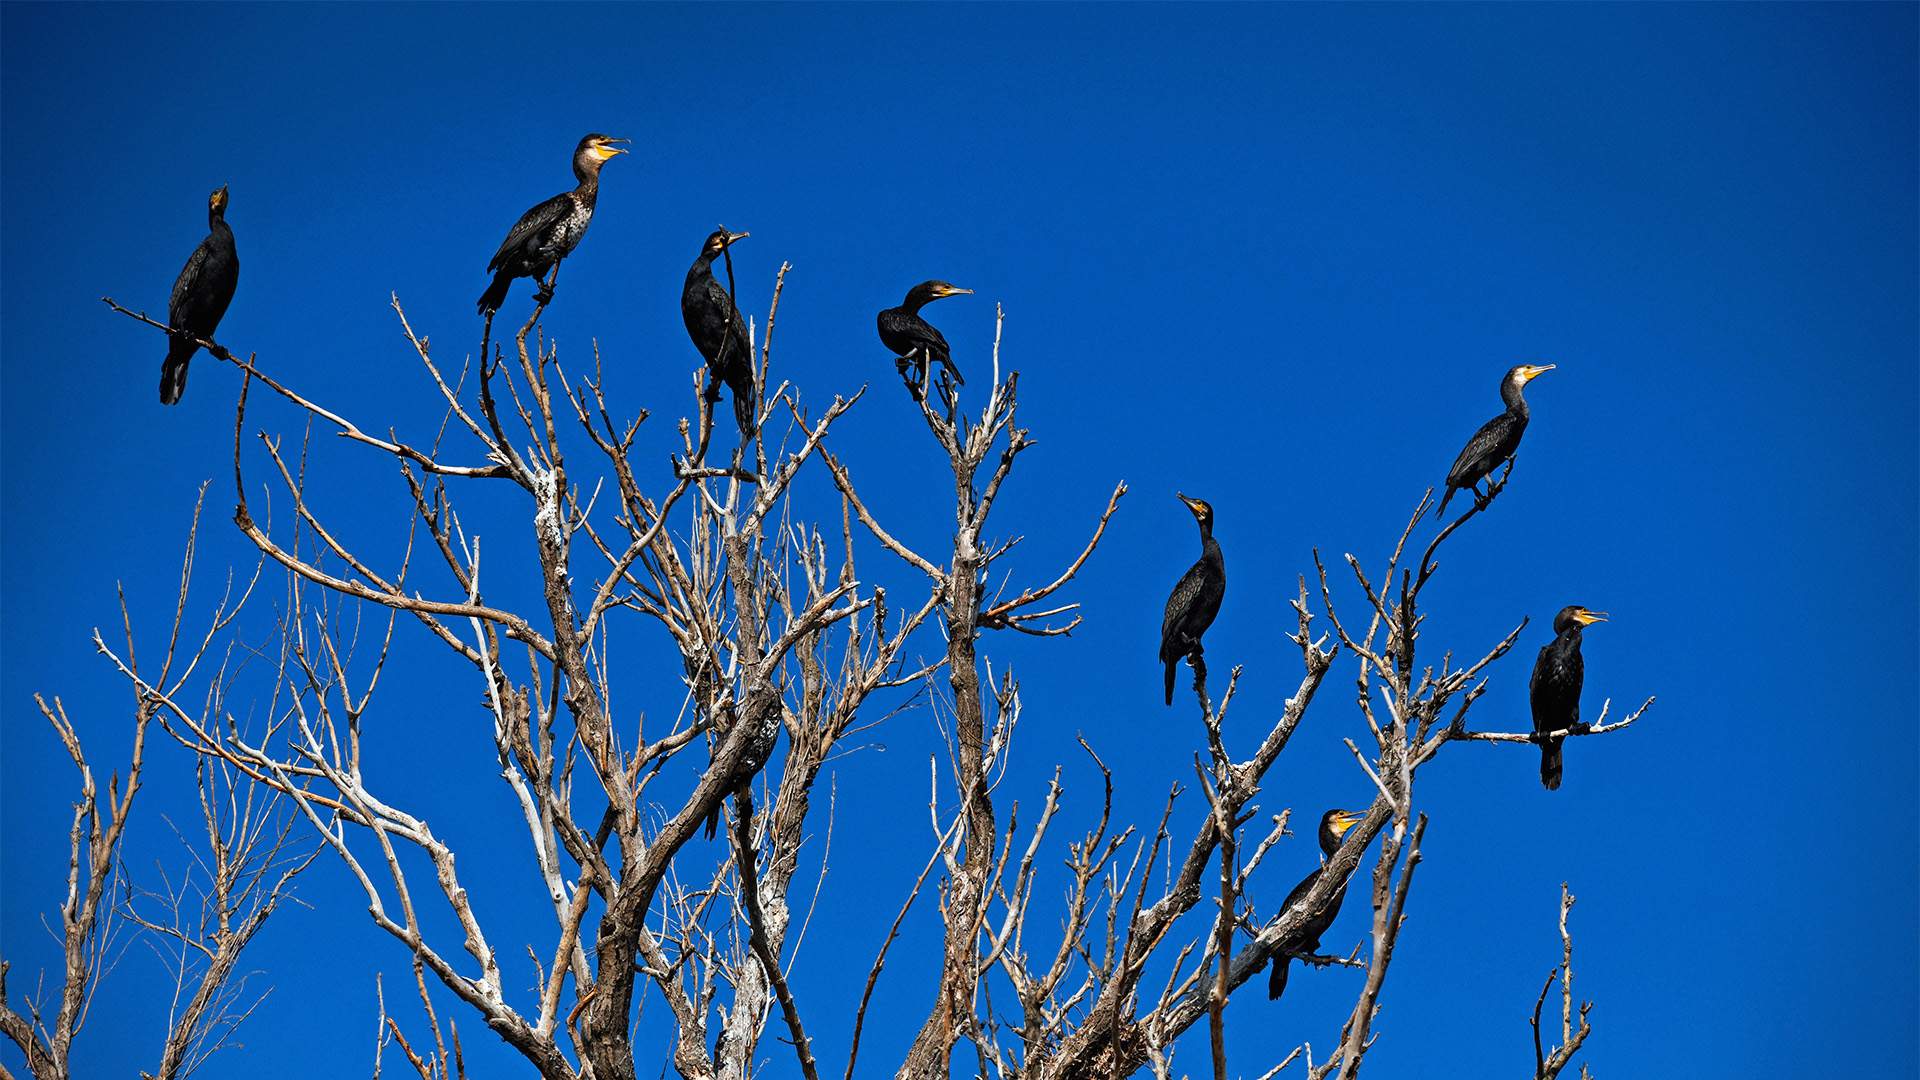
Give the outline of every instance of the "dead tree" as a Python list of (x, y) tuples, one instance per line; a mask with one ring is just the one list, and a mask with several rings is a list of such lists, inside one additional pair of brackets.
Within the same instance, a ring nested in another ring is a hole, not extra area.
[[(292, 836), (293, 818), (278, 811), (278, 797), (218, 762), (200, 758), (195, 765), (200, 822), (188, 830), (174, 827), (189, 855), (173, 870), (158, 866), (159, 888), (138, 886), (121, 860), (122, 843), (145, 775), (148, 731), (154, 721), (169, 725), (154, 693), (137, 689), (133, 699), (132, 743), (123, 787), (117, 770), (101, 795), (75, 725), (61, 699), (34, 698), (79, 773), (80, 787), (71, 825), (66, 895), (57, 921), (65, 962), (52, 1005), (33, 994), (17, 1012), (5, 987), (10, 962), (0, 960), (0, 1030), (24, 1053), (29, 1073), (40, 1080), (65, 1080), (73, 1043), (85, 1024), (96, 990), (131, 942), (128, 931), (141, 932), (168, 967), (173, 981), (167, 1028), (160, 1036), (156, 1068), (140, 1075), (158, 1080), (188, 1077), (225, 1045), (265, 995), (253, 995), (237, 967), (242, 953), (291, 892), (292, 884), (317, 853)], [(259, 579), (228, 583), (197, 643), (182, 638), (200, 513), (196, 503), (175, 607), (158, 672), (143, 676), (135, 658), (133, 620), (121, 597), (125, 660), (114, 659), (134, 685), (177, 694), (208, 666), (210, 693), (199, 715), (201, 724), (219, 726), (232, 651), (224, 637)], [(102, 654), (109, 651), (97, 630), (93, 640)]]
[[(1036, 1080), (1170, 1072), (1174, 1042), (1207, 1016), (1215, 1076), (1225, 1075), (1232, 1040), (1221, 1009), (1360, 868), (1379, 839), (1364, 888), (1373, 913), (1366, 957), (1304, 957), (1362, 971), (1354, 1008), (1321, 1060), (1301, 1046), (1311, 1076), (1356, 1076), (1368, 1051), (1430, 810), (1415, 795), (1417, 772), (1455, 742), (1536, 742), (1538, 735), (1470, 730), (1467, 713), (1526, 622), (1467, 662), (1421, 652), (1422, 596), (1446, 539), (1494, 504), (1506, 476), (1409, 560), (1429, 490), (1376, 577), (1349, 555), (1347, 584), (1318, 564), (1292, 601), (1300, 683), (1250, 756), (1236, 761), (1221, 737), (1240, 669), (1214, 699), (1196, 668), (1196, 777), (1206, 805), (1182, 804), (1179, 775), (1150, 830), (1114, 821), (1112, 780), (1093, 745), (1081, 744), (1105, 792), (1065, 851), (1071, 881), (1061, 910), (1035, 905), (1035, 881), (1066, 806), (1062, 762), (1030, 822), (996, 800), (1022, 716), (1018, 678), (981, 651), (996, 631), (1056, 637), (1081, 619), (1065, 590), (1095, 552), (1127, 488), (1117, 483), (1074, 560), (1036, 575), (1012, 558), (1018, 531), (988, 521), (1032, 436), (1016, 422), (1018, 373), (1002, 373), (998, 322), (985, 398), (966, 409), (952, 385), (920, 386), (911, 397), (946, 466), (955, 530), (941, 550), (918, 551), (889, 528), (889, 507), (862, 497), (853, 463), (830, 451), (834, 426), (866, 391), (813, 407), (771, 372), (784, 266), (763, 329), (751, 332), (759, 413), (751, 436), (723, 453), (696, 371), (672, 461), (657, 475), (634, 460), (645, 412), (618, 415), (606, 396), (598, 352), (570, 375), (536, 308), (513, 336), (450, 370), (392, 302), (408, 347), (445, 407), (430, 442), (379, 434), (277, 379), (257, 354), (231, 353), (242, 377), (234, 429), (235, 525), (287, 581), (277, 627), (274, 726), (255, 736), (204, 721), (173, 686), (148, 681), (116, 656), (118, 669), (184, 746), (288, 801), (364, 891), (370, 917), (411, 963), (434, 1048), (383, 1013), (380, 1040), (427, 1080), (462, 1072), (457, 1034), (450, 1063), (434, 998), (455, 1000), (548, 1078), (630, 1080), (660, 1071), (659, 1053), (631, 1038), (638, 998), (653, 993), (675, 1018), (670, 1063), (687, 1080), (750, 1077), (769, 1021), (808, 1080), (821, 1074), (810, 1029), (851, 1023), (847, 1078), (855, 1075), (866, 1010), (898, 932), (930, 877), (939, 893), (940, 975), (896, 1075), (945, 1078), (955, 1069)], [(933, 777), (930, 853), (852, 1008), (797, 999), (787, 978), (800, 852), (825, 764), (848, 732), (922, 693), (950, 736), (951, 775)], [(361, 766), (362, 727), (400, 628), (443, 646), (475, 683), (439, 696), (483, 701), (500, 782), (520, 809), (533, 886), (553, 910), (550, 939), (497, 943), (476, 913), (457, 855), (400, 787), (374, 790)], [(1285, 911), (1258, 910), (1260, 862), (1287, 833), (1285, 812), (1248, 835), (1265, 778), (1344, 653), (1369, 745), (1348, 744), (1376, 796), (1305, 901)], [(274, 394), (391, 470), (411, 515), (404, 553), (384, 566), (307, 494), (305, 456), (276, 433), (248, 433), (248, 399)], [(618, 719), (607, 639), (613, 623), (648, 627), (673, 648), (652, 668), (680, 678), (684, 707), (666, 726)], [(472, 505), (517, 517), (531, 542), (540, 600), (519, 609), (491, 599), (486, 584), (526, 572), (484, 557)], [(839, 496), (838, 514), (811, 515), (796, 480), (822, 468)], [(697, 859), (688, 844), (715, 818), (726, 817), (724, 857)], [(369, 610), (385, 625), (377, 648), (354, 655), (349, 625)], [(523, 947), (534, 956), (534, 993), (501, 974)], [(267, 521), (250, 475), (263, 466), (283, 520)], [(426, 904), (443, 908), (460, 932), (442, 937), (421, 916)], [(1636, 722), (1647, 704), (1623, 718), (1562, 735), (1604, 734)], [(931, 661), (908, 647), (939, 632)]]

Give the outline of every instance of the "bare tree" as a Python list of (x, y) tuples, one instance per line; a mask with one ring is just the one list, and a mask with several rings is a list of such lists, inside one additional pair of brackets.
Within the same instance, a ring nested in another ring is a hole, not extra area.
[[(1066, 590), (1096, 551), (1127, 489), (1118, 482), (1072, 561), (1036, 574), (1014, 557), (1019, 531), (988, 522), (1032, 436), (1016, 422), (1018, 373), (1002, 372), (998, 321), (985, 396), (969, 410), (945, 379), (909, 395), (946, 466), (955, 529), (940, 550), (916, 550), (889, 523), (892, 508), (862, 496), (853, 464), (830, 451), (835, 426), (866, 390), (812, 408), (771, 370), (784, 266), (762, 330), (752, 329), (759, 411), (752, 436), (723, 452), (696, 371), (676, 453), (659, 476), (636, 467), (634, 441), (648, 413), (615, 416), (597, 355), (570, 375), (535, 310), (507, 343), (483, 333), (479, 353), (453, 372), (392, 302), (409, 350), (445, 406), (430, 442), (379, 435), (273, 377), (258, 356), (225, 352), (243, 375), (234, 428), (235, 524), (287, 581), (275, 632), (272, 725), (252, 736), (187, 709), (179, 685), (147, 680), (116, 654), (116, 668), (184, 746), (289, 803), (363, 890), (371, 919), (412, 963), (434, 1051), (383, 1013), (375, 1052), (391, 1044), (428, 1080), (461, 1072), (457, 1036), (451, 1069), (433, 999), (450, 996), (547, 1077), (630, 1080), (663, 1064), (631, 1035), (639, 1001), (654, 994), (674, 1018), (670, 1063), (688, 1080), (752, 1076), (769, 1021), (808, 1080), (822, 1071), (811, 1033), (822, 1023), (852, 1026), (845, 1077), (855, 1076), (867, 1007), (897, 936), (930, 878), (938, 891), (939, 974), (896, 1076), (946, 1078), (956, 1067), (1002, 1078), (1171, 1076), (1174, 1043), (1205, 1016), (1215, 1077), (1229, 1075), (1225, 1003), (1337, 898), (1380, 840), (1364, 885), (1372, 915), (1365, 957), (1301, 956), (1363, 972), (1353, 1008), (1318, 1062), (1308, 1043), (1267, 1073), (1302, 1058), (1311, 1077), (1356, 1076), (1371, 1045), (1430, 810), (1416, 795), (1418, 771), (1455, 742), (1536, 742), (1542, 735), (1470, 730), (1467, 715), (1525, 626), (1465, 653), (1421, 651), (1422, 597), (1447, 539), (1495, 503), (1512, 468), (1413, 557), (1415, 529), (1433, 499), (1428, 490), (1375, 576), (1348, 554), (1346, 582), (1319, 561), (1291, 599), (1300, 683), (1249, 756), (1236, 760), (1221, 736), (1241, 672), (1235, 667), (1216, 701), (1195, 665), (1197, 807), (1174, 774), (1160, 818), (1148, 828), (1114, 820), (1113, 780), (1092, 744), (1080, 744), (1104, 791), (1064, 850), (1069, 885), (1059, 905), (1034, 902), (1066, 805), (1062, 761), (1030, 821), (1001, 793), (1022, 715), (1019, 678), (981, 651), (993, 632), (1058, 637), (1081, 620)], [(797, 998), (788, 977), (795, 937), (801, 855), (824, 767), (847, 736), (909, 705), (927, 709), (947, 733), (949, 768), (931, 763), (928, 857), (879, 949), (854, 1010)], [(362, 726), (401, 625), (444, 648), (472, 678), (489, 717), (498, 779), (521, 812), (532, 887), (553, 910), (544, 942), (497, 942), (477, 913), (457, 856), (403, 786), (374, 788), (362, 766)], [(1286, 812), (1259, 817), (1261, 785), (1344, 653), (1370, 744), (1347, 743), (1375, 798), (1302, 902), (1260, 911), (1258, 866), (1286, 834)], [(411, 516), (398, 565), (385, 566), (308, 496), (305, 456), (273, 433), (247, 439), (248, 398), (263, 387), (393, 470)], [(665, 643), (652, 670), (680, 678), (684, 705), (668, 725), (618, 721), (608, 639), (614, 624), (648, 627)], [(483, 585), (528, 571), (487, 558), (468, 522), (504, 511), (526, 523), (541, 592), (522, 610), (492, 600)], [(728, 820), (721, 858), (696, 856), (688, 844), (719, 816)], [(839, 511), (822, 515), (799, 478), (824, 469)], [(535, 972), (531, 990), (513, 991), (501, 968), (523, 947)], [(1624, 717), (1552, 736), (1600, 735), (1635, 723), (1653, 699)], [(383, 625), (376, 647), (354, 651), (365, 612)], [(270, 489), (287, 509), (278, 525), (253, 510)], [(912, 645), (938, 636), (931, 660)]]
[[(133, 739), (123, 791), (118, 771), (111, 777), (103, 801), (77, 731), (61, 699), (34, 698), (81, 776), (72, 822), (66, 896), (58, 912), (64, 964), (54, 1006), (29, 996), (24, 1016), (14, 1009), (5, 985), (10, 962), (0, 960), (0, 1029), (24, 1053), (31, 1075), (46, 1080), (69, 1077), (72, 1045), (84, 1025), (96, 992), (129, 943), (122, 930), (143, 929), (173, 976), (172, 1002), (156, 1070), (141, 1075), (166, 1080), (187, 1077), (223, 1046), (261, 999), (249, 998), (246, 975), (237, 970), (241, 954), (290, 892), (292, 884), (317, 853), (292, 842), (293, 818), (276, 812), (277, 797), (213, 759), (196, 759), (201, 835), (198, 840), (176, 830), (187, 852), (187, 862), (171, 875), (162, 865), (159, 889), (136, 888), (120, 861), (123, 842), (143, 779), (149, 726), (157, 717), (167, 726), (154, 692), (139, 689), (133, 698)], [(253, 589), (258, 572), (236, 592), (231, 579), (196, 645), (182, 639), (201, 504), (196, 503), (172, 619), (158, 672), (148, 684), (139, 674), (130, 613), (121, 594), (121, 615), (127, 643), (121, 669), (136, 686), (151, 685), (178, 694), (204, 665), (220, 659), (199, 722), (218, 726), (231, 653), (219, 658), (220, 643)], [(96, 648), (108, 651), (97, 630)]]

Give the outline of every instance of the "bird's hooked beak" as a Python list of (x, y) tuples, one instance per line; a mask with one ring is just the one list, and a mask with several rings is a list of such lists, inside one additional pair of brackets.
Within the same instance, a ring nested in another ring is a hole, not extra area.
[(724, 236), (722, 247), (729, 247), (734, 243), (750, 237), (750, 232), (743, 231), (736, 233), (723, 230)]
[(1335, 817), (1333, 824), (1333, 830), (1336, 836), (1342, 836), (1364, 820), (1366, 815), (1358, 812), (1343, 812)]
[(1608, 614), (1604, 612), (1595, 612), (1583, 608), (1578, 610), (1573, 614), (1573, 618), (1582, 625), (1588, 625), (1598, 622), (1608, 621)]
[(609, 138), (598, 143), (595, 148), (602, 160), (609, 160), (614, 156), (631, 152), (626, 146), (615, 144), (628, 144), (631, 140), (623, 138)]
[(223, 184), (210, 197), (210, 208), (222, 210), (228, 205), (229, 198), (227, 185)]
[(1522, 384), (1529, 382), (1540, 375), (1555, 368), (1554, 363), (1544, 365), (1529, 365), (1522, 369)]
[(944, 298), (957, 295), (970, 295), (974, 293), (974, 289), (962, 288), (949, 285), (945, 285), (938, 289), (936, 298)]
[(1176, 491), (1176, 497), (1188, 508), (1191, 513), (1199, 514), (1199, 501), (1186, 496), (1182, 493)]

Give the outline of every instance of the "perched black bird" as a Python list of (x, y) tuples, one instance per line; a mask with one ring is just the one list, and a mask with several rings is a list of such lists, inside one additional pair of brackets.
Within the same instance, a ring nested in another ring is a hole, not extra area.
[[(209, 232), (192, 253), (175, 282), (169, 301), (169, 328), (198, 339), (211, 339), (235, 294), (240, 266), (232, 232), (223, 216), (228, 203), (228, 188), (224, 185), (211, 193), (208, 202)], [(189, 362), (200, 346), (184, 337), (172, 336), (163, 363), (159, 387), (160, 401), (166, 405), (176, 404), (184, 394)]]
[[(1283, 942), (1273, 955), (1269, 972), (1268, 993), (1270, 1000), (1278, 1000), (1286, 987), (1290, 962), (1292, 955), (1314, 953), (1320, 946), (1320, 939), (1337, 916), (1347, 888), (1343, 883), (1325, 910), (1302, 925), (1296, 935)], [(1325, 871), (1327, 861), (1338, 851), (1345, 833), (1365, 819), (1366, 813), (1334, 809), (1323, 814), (1318, 829), (1318, 841), (1323, 857), (1322, 864), (1295, 886), (1282, 905), (1282, 913), (1305, 899)]]
[(879, 335), (885, 346), (899, 357), (897, 366), (903, 375), (911, 362), (916, 370), (914, 385), (918, 387), (930, 362), (939, 362), (957, 385), (964, 385), (964, 380), (951, 358), (949, 346), (940, 331), (924, 320), (918, 313), (927, 303), (950, 296), (971, 294), (974, 290), (959, 288), (943, 281), (931, 280), (915, 286), (908, 292), (902, 306), (882, 310), (877, 318)]
[(709, 235), (688, 272), (681, 301), (683, 317), (689, 336), (708, 364), (710, 372), (706, 394), (708, 402), (718, 402), (723, 381), (731, 391), (737, 424), (744, 438), (750, 438), (755, 428), (757, 403), (755, 399), (753, 358), (747, 327), (725, 287), (714, 276), (711, 265), (730, 245), (751, 235), (747, 232), (731, 233), (721, 227)]
[(1191, 657), (1197, 660), (1203, 653), (1202, 636), (1214, 620), (1222, 603), (1226, 583), (1223, 554), (1212, 534), (1213, 512), (1208, 502), (1176, 494), (1197, 519), (1202, 543), (1201, 557), (1182, 576), (1166, 602), (1159, 656), (1165, 667), (1165, 701), (1171, 706), (1178, 662)]
[(538, 287), (536, 298), (541, 304), (552, 300), (552, 291), (542, 278), (577, 247), (589, 225), (596, 204), (599, 170), (606, 161), (629, 150), (616, 144), (630, 141), (595, 133), (583, 137), (573, 154), (572, 165), (578, 184), (574, 190), (554, 196), (525, 212), (507, 235), (486, 268), (496, 276), (476, 304), (481, 315), (491, 315), (504, 303), (512, 279), (532, 276)]
[(1507, 410), (1482, 426), (1469, 440), (1450, 469), (1446, 479), (1447, 489), (1435, 513), (1440, 517), (1455, 490), (1469, 487), (1478, 496), (1478, 483), (1516, 452), (1530, 418), (1530, 412), (1522, 390), (1527, 383), (1556, 366), (1549, 365), (1519, 365), (1509, 370), (1502, 379), (1500, 393)]
[[(1597, 613), (1578, 605), (1564, 607), (1556, 616), (1553, 625), (1556, 637), (1539, 651), (1529, 687), (1534, 729), (1538, 733), (1581, 729), (1579, 702), (1583, 686), (1584, 666), (1581, 650), (1584, 626), (1607, 619), (1606, 613)], [(1541, 778), (1547, 790), (1558, 790), (1562, 777), (1562, 737), (1542, 741)]]

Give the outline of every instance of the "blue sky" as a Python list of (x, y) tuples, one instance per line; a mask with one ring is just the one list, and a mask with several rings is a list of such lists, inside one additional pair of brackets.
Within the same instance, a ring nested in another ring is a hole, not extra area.
[[(18, 988), (57, 958), (39, 924), (60, 893), (72, 776), (30, 695), (62, 694), (101, 768), (124, 752), (128, 697), (90, 647), (89, 628), (117, 626), (116, 579), (149, 636), (164, 626), (196, 485), (213, 479), (196, 603), (251, 550), (226, 522), (235, 373), (201, 356), (179, 408), (154, 400), (161, 339), (100, 306), (102, 293), (156, 313), (203, 227), (206, 191), (229, 183), (243, 279), (220, 337), (370, 426), (421, 436), (439, 415), (386, 305), (392, 292), (447, 355), (471, 346), (485, 260), (520, 210), (569, 185), (566, 154), (589, 129), (631, 137), (546, 325), (575, 359), (597, 338), (622, 411), (654, 410), (642, 445), (664, 456), (695, 360), (675, 309), (684, 268), (715, 221), (753, 232), (735, 261), (748, 310), (762, 311), (776, 266), (791, 261), (776, 361), (813, 402), (874, 382), (836, 445), (917, 541), (940, 540), (939, 462), (873, 338), (872, 315), (928, 276), (979, 290), (932, 309), (965, 371), (983, 371), (996, 301), (1035, 437), (995, 521), (1025, 535), (1015, 573), (1050, 578), (1120, 478), (1134, 491), (1074, 592), (1089, 620), (1069, 641), (986, 643), (1025, 674), (1027, 728), (1004, 794), (1036, 806), (1054, 762), (1067, 762), (1070, 810), (1092, 812), (1074, 733), (1089, 735), (1127, 793), (1121, 815), (1145, 824), (1200, 742), (1190, 715), (1161, 708), (1154, 655), (1161, 601), (1197, 545), (1175, 488), (1212, 500), (1232, 579), (1208, 658), (1246, 664), (1241, 735), (1277, 710), (1299, 676), (1275, 613), (1315, 547), (1380, 560), (1423, 486), (1437, 482), (1513, 362), (1550, 359), (1512, 490), (1455, 544), (1434, 587), (1426, 648), (1485, 646), (1525, 615), (1535, 620), (1479, 707), (1482, 723), (1524, 728), (1526, 672), (1553, 610), (1575, 601), (1614, 613), (1587, 636), (1588, 705), (1661, 697), (1635, 730), (1569, 746), (1564, 789), (1543, 792), (1530, 749), (1455, 745), (1423, 775), (1429, 837), (1369, 1071), (1471, 1077), (1528, 1067), (1527, 1009), (1559, 947), (1552, 926), (1559, 882), (1574, 886), (1580, 993), (1595, 1000), (1594, 1069), (1706, 1077), (1823, 1072), (1843, 1053), (1850, 1076), (1912, 1076), (1916, 1062), (1916, 455), (1916, 8), (1912, 5), (618, 8), (7, 5), (0, 13), (4, 515), (0, 569), (0, 935)], [(924, 710), (894, 718), (836, 767), (835, 853), (795, 983), (826, 1062), (844, 1061), (848, 1004), (926, 850), (924, 773), (932, 725)], [(206, 1076), (354, 1075), (370, 1065), (374, 972), (404, 984), (408, 962), (326, 858), (248, 956), (276, 992)], [(448, 710), (432, 645), (403, 640), (411, 680), (391, 679), (368, 722), (390, 784), (418, 778), (422, 805), (502, 927), (548, 941), (521, 851), (492, 844), (510, 815), (471, 710)], [(1359, 733), (1341, 667), (1271, 777), (1262, 804), (1303, 820), (1368, 794), (1339, 739)], [(1358, 978), (1333, 970), (1296, 973), (1285, 1001), (1238, 1000), (1228, 1020), (1236, 1070), (1256, 1076), (1302, 1039), (1329, 1046)], [(164, 1014), (152, 958), (136, 944), (104, 991), (75, 1058), (83, 1076), (150, 1068)], [(346, 535), (392, 551), (407, 510), (387, 463), (322, 440), (314, 496)], [(886, 1072), (927, 1008), (928, 923), (898, 944), (861, 1059)], [(628, 707), (670, 711), (678, 676), (639, 628)], [(142, 804), (150, 814), (186, 811), (187, 755), (157, 743)], [(1274, 904), (1314, 860), (1308, 832), (1276, 849), (1253, 887)], [(517, 1057), (449, 1002), (478, 1075), (513, 1075)], [(127, 842), (136, 874), (175, 852), (164, 823), (144, 816)], [(524, 514), (473, 509), (510, 551)], [(1342, 952), (1364, 933), (1356, 902), (1325, 940)], [(263, 405), (248, 423), (297, 437), (299, 418)], [(1204, 1070), (1204, 1034), (1179, 1059)]]

